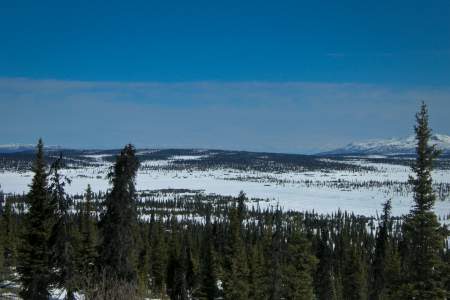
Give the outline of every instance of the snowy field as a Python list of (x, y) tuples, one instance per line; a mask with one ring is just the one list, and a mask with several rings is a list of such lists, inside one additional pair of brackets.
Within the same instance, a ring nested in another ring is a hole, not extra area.
[[(392, 199), (394, 216), (407, 213), (410, 209), (412, 202), (412, 194), (404, 188), (410, 173), (409, 167), (402, 165), (369, 162), (369, 160), (358, 158), (350, 158), (344, 161), (359, 166), (372, 168), (357, 172), (349, 170), (336, 170), (269, 172), (250, 170), (242, 170), (227, 168), (213, 168), (205, 170), (185, 169), (170, 169), (171, 164), (176, 160), (195, 160), (204, 159), (206, 155), (180, 155), (161, 160), (153, 160), (143, 161), (137, 177), (137, 190), (180, 189), (201, 190), (203, 193), (236, 196), (242, 189), (249, 198), (257, 198), (266, 200), (259, 205), (279, 205), (285, 209), (315, 211), (319, 213), (331, 213), (341, 209), (368, 216), (373, 216), (380, 212), (381, 204), (388, 199)], [(105, 191), (110, 187), (106, 176), (112, 164), (104, 159), (108, 155), (85, 155), (93, 161), (92, 166), (80, 168), (65, 169), (62, 173), (72, 180), (66, 189), (69, 194), (83, 193), (89, 183), (94, 191)], [(0, 183), (4, 193), (26, 193), (32, 177), (31, 171), (19, 172), (10, 171), (0, 171)], [(450, 197), (443, 201), (437, 200), (435, 209), (436, 213), (443, 218), (450, 214)], [(433, 174), (434, 183), (450, 184), (450, 170), (436, 170)], [(385, 182), (395, 182), (392, 185)]]

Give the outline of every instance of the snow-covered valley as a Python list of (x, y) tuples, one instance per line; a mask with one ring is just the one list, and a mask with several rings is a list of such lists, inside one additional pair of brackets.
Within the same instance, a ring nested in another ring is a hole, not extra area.
[[(250, 159), (237, 163), (223, 160), (223, 157), (251, 155), (247, 153), (185, 150), (180, 153), (167, 152), (162, 155), (161, 150), (139, 151), (141, 166), (136, 181), (138, 190), (185, 189), (199, 191), (204, 194), (211, 194), (235, 196), (242, 190), (250, 198), (258, 201), (250, 201), (248, 205), (271, 206), (279, 205), (286, 210), (309, 211), (313, 210), (318, 213), (329, 213), (344, 210), (367, 216), (373, 216), (379, 213), (383, 202), (392, 199), (393, 215), (403, 215), (410, 210), (412, 202), (412, 194), (407, 183), (411, 168), (407, 165), (411, 158), (386, 159), (382, 156), (344, 157), (310, 157), (294, 166), (290, 162), (298, 157), (273, 157), (269, 154), (263, 155), (252, 153), (257, 159)], [(68, 164), (63, 173), (71, 182), (65, 189), (71, 195), (82, 194), (89, 183), (94, 191), (106, 191), (109, 187), (107, 176), (115, 155), (111, 153), (97, 153), (95, 154), (69, 155)], [(435, 211), (441, 219), (446, 219), (450, 212), (450, 171), (447, 158), (444, 158), (433, 173), (433, 177), (438, 198), (435, 207)], [(32, 176), (31, 170), (11, 167), (0, 170), (0, 184), (4, 193), (22, 194), (28, 191)], [(88, 162), (82, 165), (78, 162)]]

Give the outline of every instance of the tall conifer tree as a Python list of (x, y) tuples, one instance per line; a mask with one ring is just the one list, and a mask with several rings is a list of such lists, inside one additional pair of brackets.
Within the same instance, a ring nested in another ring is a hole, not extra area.
[(51, 237), (52, 253), (52, 262), (55, 267), (55, 276), (54, 280), (57, 286), (66, 290), (66, 299), (71, 300), (75, 299), (74, 294), (76, 288), (75, 277), (75, 251), (73, 245), (72, 223), (69, 214), (69, 200), (65, 192), (65, 184), (71, 182), (59, 172), (63, 166), (63, 158), (61, 153), (60, 156), (51, 166), (50, 184), (49, 189), (51, 200), (56, 208), (55, 217), (55, 225), (53, 228)]
[(103, 239), (100, 254), (102, 271), (109, 276), (113, 276), (122, 281), (137, 282), (137, 250), (135, 246), (137, 232), (136, 228), (137, 224), (136, 197), (135, 179), (139, 165), (138, 160), (135, 155), (135, 148), (129, 143), (116, 158), (116, 162), (109, 176), (112, 187), (106, 198), (106, 211), (101, 221), (101, 226)]
[(200, 287), (197, 292), (193, 295), (195, 298), (212, 300), (217, 298), (218, 294), (217, 283), (217, 263), (214, 248), (214, 239), (212, 229), (210, 211), (209, 213), (209, 209), (206, 217), (205, 232), (205, 236), (201, 244), (202, 258), (204, 258), (200, 260), (200, 273), (201, 279), (199, 283)]
[[(4, 277), (5, 269), (5, 259), (6, 253), (4, 245), (5, 243), (5, 235), (3, 232), (3, 230), (0, 230), (0, 281), (2, 281)], [(3, 217), (4, 216), (0, 215), (0, 224), (4, 223), (3, 222)], [(2, 203), (0, 201), (0, 207)]]
[(440, 272), (441, 260), (439, 253), (443, 245), (443, 237), (440, 232), (440, 226), (436, 216), (432, 210), (436, 197), (432, 187), (432, 175), (433, 163), (439, 152), (434, 145), (430, 145), (429, 142), (432, 132), (428, 123), (428, 110), (426, 104), (422, 103), (421, 109), (416, 115), (416, 122), (415, 130), (417, 143), (416, 152), (417, 157), (412, 167), (415, 176), (410, 176), (410, 182), (413, 186), (414, 198), (414, 205), (412, 210), (405, 220), (404, 229), (405, 252), (403, 265), (406, 281), (403, 289), (405, 298), (428, 299), (440, 299), (444, 298), (444, 292), (442, 288), (442, 281)]
[(313, 281), (312, 275), (316, 269), (317, 259), (312, 253), (310, 243), (302, 233), (299, 228), (294, 228), (293, 230), (291, 239), (287, 241), (287, 261), (285, 262), (283, 276), (283, 293), (286, 299), (310, 300), (314, 298)]
[(325, 229), (322, 229), (320, 239), (318, 243), (317, 256), (319, 260), (315, 277), (315, 284), (316, 298), (320, 300), (336, 300), (336, 293), (333, 282), (333, 269), (332, 250), (329, 244), (329, 231)]
[(3, 244), (4, 248), (4, 260), (5, 264), (8, 268), (16, 265), (17, 251), (17, 243), (18, 245), (17, 236), (18, 232), (17, 227), (17, 222), (16, 217), (13, 213), (13, 208), (10, 200), (6, 198), (2, 214), (2, 218), (1, 225), (3, 229), (2, 232), (4, 236)]
[(391, 205), (391, 201), (389, 200), (384, 203), (383, 208), (383, 214), (381, 218), (379, 228), (376, 239), (375, 252), (374, 257), (371, 286), (372, 293), (370, 296), (371, 299), (377, 300), (382, 298), (385, 293), (386, 281), (386, 265), (389, 253), (389, 236)]
[(97, 231), (94, 217), (92, 214), (96, 212), (93, 211), (92, 202), (92, 196), (93, 198), (91, 187), (92, 186), (88, 185), (85, 194), (85, 200), (82, 206), (80, 218), (80, 227), (81, 239), (80, 256), (79, 260), (81, 265), (79, 269), (86, 275), (92, 275), (97, 257)]
[(151, 243), (150, 259), (151, 288), (156, 297), (164, 298), (165, 294), (165, 291), (167, 287), (166, 282), (166, 272), (168, 261), (168, 252), (164, 229), (162, 224), (162, 220), (157, 220), (150, 229), (151, 235), (150, 245)]
[(33, 167), (34, 176), (32, 182), (30, 191), (27, 198), (28, 202), (28, 211), (25, 218), (23, 241), (21, 247), (18, 269), (22, 286), (21, 296), (26, 299), (41, 300), (47, 300), (52, 279), (51, 255), (52, 251), (51, 246), (49, 242), (55, 220), (54, 216), (55, 210), (54, 204), (51, 200), (48, 191), (48, 185), (45, 160), (44, 157), (44, 146), (42, 140), (40, 139), (37, 146), (37, 152)]
[(245, 199), (245, 195), (242, 191), (238, 198), (238, 203), (237, 207), (232, 209), (230, 213), (229, 243), (227, 260), (228, 268), (226, 277), (224, 283), (224, 291), (225, 299), (231, 299), (235, 300), (244, 299), (248, 299), (249, 291), (248, 276), (249, 274), (245, 244), (242, 237), (242, 223), (245, 212), (245, 207), (244, 203)]

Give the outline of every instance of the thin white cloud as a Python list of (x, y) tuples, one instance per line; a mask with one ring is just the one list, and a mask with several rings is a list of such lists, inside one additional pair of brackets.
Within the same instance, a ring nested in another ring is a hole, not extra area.
[(36, 80), (24, 78), (0, 78), (0, 108), (5, 126), (0, 127), (1, 142), (32, 142), (38, 136), (48, 137), (50, 143), (71, 146), (97, 146), (109, 147), (132, 141), (141, 146), (159, 146), (220, 147), (240, 149), (300, 152), (342, 145), (355, 139), (389, 137), (407, 134), (411, 131), (414, 113), (420, 101), (424, 100), (429, 103), (433, 126), (437, 132), (450, 133), (450, 125), (447, 120), (450, 110), (450, 89), (429, 87), (405, 88), (353, 83), (299, 82), (177, 82), (173, 83), (155, 82), (101, 82), (46, 80)]

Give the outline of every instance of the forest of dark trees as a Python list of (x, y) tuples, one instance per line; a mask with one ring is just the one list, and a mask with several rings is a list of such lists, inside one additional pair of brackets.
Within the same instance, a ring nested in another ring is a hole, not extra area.
[[(391, 215), (391, 202), (387, 201), (382, 208), (382, 215), (376, 218), (338, 211), (330, 215), (320, 215), (313, 212), (283, 211), (280, 207), (264, 208), (246, 205), (250, 202), (243, 191), (236, 197), (203, 195), (175, 196), (189, 191), (156, 191), (138, 192), (134, 186), (139, 163), (134, 146), (128, 145), (115, 156), (115, 163), (108, 177), (112, 187), (105, 193), (93, 193), (88, 185), (85, 195), (67, 195), (64, 187), (71, 183), (60, 172), (65, 162), (64, 157), (53, 158), (48, 165), (43, 142), (39, 141), (32, 168), (34, 175), (28, 195), (8, 195), (0, 199), (0, 292), (18, 293), (23, 299), (48, 299), (54, 289), (66, 290), (66, 299), (76, 299), (77, 295), (84, 295), (85, 299), (296, 299), (448, 299), (450, 295), (450, 271), (449, 230), (438, 221), (432, 209), (436, 200), (431, 175), (435, 160), (440, 153), (429, 142), (431, 131), (428, 125), (428, 109), (423, 105), (416, 116), (417, 154), (412, 165), (414, 176), (410, 178), (414, 202), (408, 215), (396, 218)], [(175, 195), (164, 200), (156, 200), (155, 193)]]

